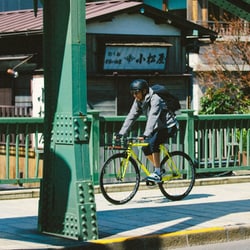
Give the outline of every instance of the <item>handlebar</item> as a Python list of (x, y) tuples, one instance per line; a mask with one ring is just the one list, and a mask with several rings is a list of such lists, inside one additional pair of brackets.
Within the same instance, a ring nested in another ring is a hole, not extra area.
[(128, 143), (144, 143), (145, 141), (144, 137), (122, 137), (118, 139), (115, 139), (115, 141), (120, 141), (118, 140), (123, 141), (124, 141)]
[(148, 146), (148, 143), (144, 141), (144, 138), (142, 137), (122, 137), (120, 138), (114, 138), (113, 143), (112, 141), (112, 146), (110, 145), (107, 146), (108, 149), (123, 150), (124, 150), (128, 149), (129, 145), (131, 147), (137, 147)]

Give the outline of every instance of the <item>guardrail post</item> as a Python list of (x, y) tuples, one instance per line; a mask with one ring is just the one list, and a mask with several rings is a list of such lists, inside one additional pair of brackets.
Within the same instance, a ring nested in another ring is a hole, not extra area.
[(91, 124), (90, 139), (89, 143), (90, 147), (89, 154), (90, 152), (90, 164), (91, 172), (94, 184), (98, 184), (99, 182), (99, 177), (100, 157), (100, 111), (91, 111), (88, 113), (91, 117)]
[(194, 128), (194, 110), (181, 110), (182, 112), (186, 117), (186, 125), (184, 143), (184, 150), (194, 161), (194, 154), (195, 142), (194, 137), (195, 133)]

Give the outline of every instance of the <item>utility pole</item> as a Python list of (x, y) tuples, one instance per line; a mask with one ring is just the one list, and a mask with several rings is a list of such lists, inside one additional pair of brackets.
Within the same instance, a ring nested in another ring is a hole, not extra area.
[(87, 106), (86, 53), (85, 1), (79, 0), (43, 0), (44, 14), (44, 66), (45, 88), (45, 118), (44, 147), (44, 168), (40, 194), (38, 227), (41, 232), (47, 233), (73, 239), (85, 241), (98, 238), (98, 231), (96, 217), (96, 209), (94, 193), (94, 189), (90, 173), (89, 150), (89, 140), (88, 135), (90, 126), (87, 121)]

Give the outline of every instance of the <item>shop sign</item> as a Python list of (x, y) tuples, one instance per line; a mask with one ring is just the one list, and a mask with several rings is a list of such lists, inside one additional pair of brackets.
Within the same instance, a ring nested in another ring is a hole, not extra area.
[(146, 46), (146, 47), (141, 46), (135, 47), (137, 46), (106, 46), (105, 56), (104, 61), (104, 70), (166, 70), (167, 51), (167, 47), (150, 47)]

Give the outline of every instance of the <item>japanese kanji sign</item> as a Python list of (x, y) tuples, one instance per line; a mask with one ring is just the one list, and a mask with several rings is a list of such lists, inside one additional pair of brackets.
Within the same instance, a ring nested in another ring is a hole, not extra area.
[(104, 70), (163, 70), (166, 68), (167, 52), (167, 47), (151, 47), (145, 46), (147, 47), (137, 46), (106, 46), (105, 56), (104, 61)]

